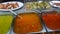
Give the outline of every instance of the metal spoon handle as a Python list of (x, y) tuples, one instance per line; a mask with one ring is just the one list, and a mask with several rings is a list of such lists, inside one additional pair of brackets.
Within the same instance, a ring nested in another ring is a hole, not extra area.
[(14, 12), (15, 11), (10, 10), (9, 11), (15, 15), (19, 15)]

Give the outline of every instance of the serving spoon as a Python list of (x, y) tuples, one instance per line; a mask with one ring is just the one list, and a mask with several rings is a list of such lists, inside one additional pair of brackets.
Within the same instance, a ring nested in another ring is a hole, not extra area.
[(8, 9), (10, 12), (22, 19), (22, 17), (10, 9)]

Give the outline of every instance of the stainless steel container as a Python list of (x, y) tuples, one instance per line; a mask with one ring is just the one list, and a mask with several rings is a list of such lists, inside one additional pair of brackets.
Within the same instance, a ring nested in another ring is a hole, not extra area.
[[(26, 10), (26, 11), (22, 12), (19, 13), (18, 15), (20, 15), (20, 14), (29, 14), (30, 13), (32, 14), (32, 13), (35, 13), (39, 15), (40, 18), (40, 13), (37, 12), (37, 11), (34, 10)], [(41, 22), (39, 23), (42, 24), (42, 29), (40, 31), (37, 32), (37, 31), (36, 32), (33, 32), (33, 31), (28, 32), (27, 34), (29, 33), (41, 33), (41, 32), (46, 32), (45, 28)], [(13, 31), (15, 27), (15, 25), (17, 25), (17, 23), (16, 22), (14, 24), (13, 30), (11, 32), (12, 32), (11, 34), (15, 34), (15, 32)], [(22, 19), (24, 18), (21, 15)], [(15, 18), (15, 21), (17, 17)], [(30, 26), (28, 25), (30, 27)], [(28, 29), (28, 30), (30, 30)], [(40, 20), (39, 20), (40, 21)], [(21, 24), (20, 24), (21, 25)], [(17, 26), (18, 27), (18, 26)]]
[(60, 27), (59, 29), (60, 22), (58, 22), (60, 19), (59, 15), (60, 17), (60, 11), (56, 9), (52, 9), (50, 10), (43, 10), (42, 13), (42, 18), (44, 22), (44, 23), (46, 26), (47, 31), (49, 32), (56, 31), (60, 31)]

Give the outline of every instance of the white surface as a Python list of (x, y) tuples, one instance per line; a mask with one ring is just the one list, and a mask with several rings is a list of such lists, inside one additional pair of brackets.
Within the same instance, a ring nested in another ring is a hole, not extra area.
[(47, 27), (46, 27), (49, 33), (50, 32), (54, 31), (56, 30), (52, 30)]
[(48, 31), (49, 32), (58, 31), (60, 30), (53, 30), (47, 27), (46, 27)]
[(60, 6), (55, 5), (54, 3), (60, 3), (60, 1), (51, 1), (49, 2), (51, 6), (57, 7), (60, 8)]
[(43, 1), (38, 1), (40, 3)]
[[(9, 2), (5, 2), (1, 4), (13, 3), (18, 3), (19, 7), (12, 9), (10, 10), (16, 10), (22, 7), (23, 7), (24, 4), (21, 2), (16, 1), (13, 1)], [(6, 9), (0, 9), (0, 11), (9, 11)]]

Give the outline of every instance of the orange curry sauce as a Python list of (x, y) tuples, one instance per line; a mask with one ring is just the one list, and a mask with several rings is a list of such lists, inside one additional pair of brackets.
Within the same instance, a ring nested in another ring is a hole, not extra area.
[(19, 19), (19, 17), (16, 17), (14, 27), (14, 32), (17, 33), (25, 33), (23, 34), (31, 32), (36, 32), (41, 31), (42, 27), (42, 25), (40, 21), (40, 16), (39, 18), (38, 14), (34, 13), (22, 13), (24, 14), (19, 14), (22, 18), (23, 19)]
[(60, 13), (55, 12), (57, 13), (52, 12), (54, 13), (48, 13), (42, 14), (42, 15), (44, 22), (48, 28), (52, 29), (53, 30), (60, 30)]

